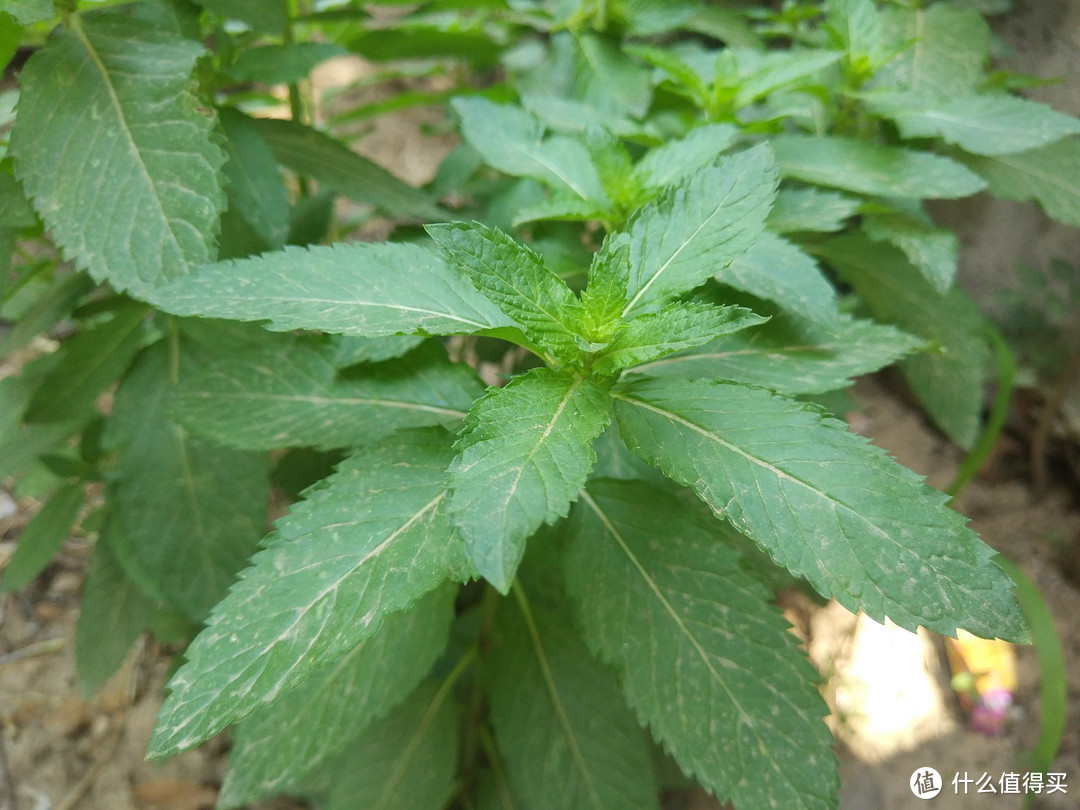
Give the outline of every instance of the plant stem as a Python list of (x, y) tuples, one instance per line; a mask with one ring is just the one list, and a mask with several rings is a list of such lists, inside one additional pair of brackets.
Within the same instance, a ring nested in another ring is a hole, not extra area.
[[(288, 93), (291, 119), (297, 123), (308, 124), (305, 99), (299, 81), (288, 83)], [(294, 29), (294, 21), (301, 11), (298, 2), (294, 4), (291, 0), (282, 0), (286, 16), (286, 23), (282, 33), (283, 42), (287, 46), (294, 44), (295, 40)], [(296, 176), (300, 199), (310, 197), (310, 186), (307, 176)]]

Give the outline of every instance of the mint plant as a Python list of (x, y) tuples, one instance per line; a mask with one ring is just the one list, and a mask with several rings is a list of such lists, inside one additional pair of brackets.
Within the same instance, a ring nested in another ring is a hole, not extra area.
[[(186, 647), (148, 753), (167, 757), (230, 727), (234, 743), (219, 806), (232, 807), (283, 792), (325, 807), (656, 807), (660, 757), (736, 807), (836, 807), (837, 777), (815, 675), (771, 600), (776, 582), (794, 583), (906, 628), (1027, 639), (1009, 579), (946, 499), (811, 401), (898, 361), (938, 425), (963, 446), (979, 431), (983, 318), (953, 283), (958, 241), (928, 217), (922, 200), (963, 197), (987, 187), (1000, 196), (1038, 200), (1053, 217), (1080, 223), (1074, 175), (1077, 121), (1007, 93), (1021, 78), (986, 73), (989, 34), (981, 14), (945, 1), (919, 8), (854, 0), (736, 11), (693, 3), (420, 3), (385, 29), (355, 3), (91, 2), (9, 3), (0, 15), (0, 55), (35, 48), (22, 71), (0, 169), (1, 354), (30, 356), (19, 375), (0, 379), (0, 476), (47, 502), (25, 531), (0, 587), (24, 587), (74, 529), (96, 534), (76, 640), (80, 677), (89, 691), (101, 684), (143, 630)], [(304, 78), (318, 62), (347, 50), (374, 58), (440, 56), (408, 71), (451, 74), (450, 91), (404, 95), (337, 114), (338, 124), (443, 96), (463, 137), (428, 189), (414, 189), (350, 149), (339, 131), (318, 129)], [(339, 195), (394, 223), (387, 243), (350, 242), (332, 214)], [(507, 78), (481, 96), (468, 69), (498, 64)], [(284, 84), (289, 121), (262, 116), (272, 83)], [(270, 493), (295, 501), (265, 534)]]

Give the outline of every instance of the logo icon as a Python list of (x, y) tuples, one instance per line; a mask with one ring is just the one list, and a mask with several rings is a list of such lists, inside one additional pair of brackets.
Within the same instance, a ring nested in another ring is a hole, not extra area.
[(912, 793), (920, 799), (930, 799), (935, 797), (939, 794), (943, 787), (942, 779), (938, 771), (929, 767), (919, 767), (911, 776), (909, 783)]

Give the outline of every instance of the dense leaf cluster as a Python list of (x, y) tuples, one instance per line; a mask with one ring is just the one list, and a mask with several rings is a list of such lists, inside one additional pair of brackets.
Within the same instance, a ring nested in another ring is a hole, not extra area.
[[(739, 11), (691, 2), (422, 2), (387, 26), (353, 2), (156, 1), (89, 3), (20, 0), (0, 11), (0, 57), (30, 42), (0, 171), (0, 316), (14, 323), (0, 338), (0, 354), (22, 351), (42, 334), (65, 339), (0, 382), (0, 474), (48, 501), (24, 532), (1, 587), (18, 588), (36, 577), (84, 512), (85, 481), (103, 481), (106, 504), (80, 523), (96, 535), (77, 638), (80, 675), (89, 690), (101, 684), (143, 630), (187, 645), (149, 749), (165, 757), (235, 726), (221, 808), (284, 792), (325, 807), (656, 808), (660, 757), (738, 808), (835, 808), (838, 780), (816, 676), (772, 601), (774, 584), (795, 583), (898, 626), (1024, 640), (1028, 633), (1005, 573), (944, 497), (829, 414), (853, 378), (897, 362), (933, 420), (962, 447), (979, 433), (985, 347), (980, 313), (953, 284), (958, 241), (925, 213), (922, 201), (991, 193), (1040, 203), (1050, 216), (1080, 226), (1080, 121), (1010, 93), (1024, 78), (988, 73), (990, 30), (972, 4), (832, 0)], [(409, 187), (335, 138), (337, 126), (400, 106), (444, 102), (463, 139), (426, 190)], [(303, 80), (320, 61), (349, 52), (453, 76), (451, 91), (407, 93), (341, 113), (328, 131), (311, 126)], [(388, 243), (335, 240), (334, 197), (348, 197), (398, 224)], [(288, 85), (291, 121), (261, 115), (269, 85)], [(266, 535), (265, 515), (272, 487), (294, 502)], [(466, 69), (496, 67), (505, 80), (481, 94)], [(504, 377), (486, 387), (476, 369), (495, 363)]]

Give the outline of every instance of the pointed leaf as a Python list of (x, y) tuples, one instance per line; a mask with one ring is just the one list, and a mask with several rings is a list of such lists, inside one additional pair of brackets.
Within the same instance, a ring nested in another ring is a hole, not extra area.
[(190, 436), (169, 419), (166, 409), (171, 362), (165, 345), (158, 344), (143, 352), (118, 388), (104, 439), (105, 447), (119, 458), (109, 474), (110, 500), (116, 511), (118, 534), (131, 556), (172, 606), (198, 622), (220, 600), (264, 534), (269, 485), (267, 460), (263, 456), (225, 448)]
[(593, 482), (573, 511), (566, 561), (567, 588), (589, 647), (619, 671), (628, 702), (684, 769), (723, 800), (730, 799), (739, 807), (835, 808), (838, 784), (830, 733), (822, 718), (829, 712), (815, 685), (816, 675), (772, 601), (772, 594), (745, 571), (737, 554), (722, 538), (731, 528), (722, 528), (672, 497), (643, 483)]
[(850, 610), (864, 609), (876, 621), (887, 617), (908, 630), (921, 626), (951, 636), (959, 626), (981, 636), (1023, 640), (1028, 635), (1007, 578), (991, 560), (994, 553), (967, 526), (964, 518), (946, 505), (946, 496), (922, 483), (921, 479), (833, 419), (825, 419), (811, 407), (773, 395), (766, 390), (731, 384), (647, 379), (613, 391), (619, 428), (630, 449), (680, 484), (691, 487), (721, 516), (726, 518), (791, 572), (805, 577), (822, 595), (833, 596)]
[(979, 87), (984, 81), (986, 64), (990, 57), (991, 30), (978, 10), (958, 8), (953, 4), (936, 3), (924, 8), (906, 8), (891, 4), (880, 10), (886, 39), (894, 47), (910, 43), (906, 49), (879, 70), (875, 77), (876, 82), (892, 87), (941, 97), (956, 98), (966, 95)]
[(55, 492), (20, 532), (15, 550), (3, 571), (0, 581), (0, 593), (5, 593), (22, 587), (32, 581), (48, 564), (70, 535), (84, 501), (84, 487), (81, 481), (63, 485)]
[(643, 186), (661, 188), (677, 183), (690, 174), (713, 162), (734, 143), (739, 130), (731, 124), (707, 124), (690, 131), (684, 138), (668, 140), (646, 153), (635, 167), (635, 173)]
[(64, 254), (100, 281), (109, 281), (115, 288), (143, 295), (160, 282), (185, 276), (193, 266), (215, 259), (217, 218), (225, 203), (220, 170), (225, 158), (221, 149), (210, 139), (214, 121), (198, 108), (190, 88), (192, 67), (204, 50), (199, 44), (161, 30), (146, 22), (113, 15), (73, 18), (73, 28), (52, 39), (27, 64), (20, 77), (21, 101), (10, 144), (18, 178)]
[(770, 140), (782, 176), (795, 178), (807, 182), (872, 195), (933, 199), (966, 197), (979, 191), (985, 186), (981, 179), (956, 161), (932, 154), (834, 136), (782, 135)]
[(768, 388), (789, 396), (822, 393), (848, 387), (855, 377), (878, 370), (923, 347), (924, 341), (889, 326), (843, 316), (824, 323), (761, 307), (758, 311), (771, 314), (771, 321), (752, 330), (721, 337), (697, 349), (636, 366), (632, 371), (653, 376), (675, 375), (691, 379), (722, 379), (739, 381)]
[(530, 338), (560, 358), (570, 358), (576, 355), (574, 336), (580, 327), (580, 303), (564, 281), (545, 266), (542, 257), (501, 231), (478, 223), (457, 223), (426, 225), (427, 232), (446, 253), (454, 266), (470, 279), (475, 287), (516, 322), (521, 324)]
[(996, 196), (1012, 200), (1038, 202), (1049, 216), (1065, 224), (1080, 228), (1080, 138), (1074, 137), (1044, 147), (1017, 154), (992, 157), (969, 157), (964, 161), (985, 179), (992, 193)]
[(907, 331), (931, 341), (936, 349), (904, 360), (900, 366), (910, 385), (935, 422), (950, 438), (962, 447), (971, 447), (980, 429), (986, 371), (987, 348), (982, 336), (985, 325), (981, 315), (973, 303), (962, 291), (955, 289), (943, 294), (929, 284), (924, 277), (897, 248), (870, 240), (860, 234), (851, 234), (833, 239), (815, 249), (862, 297), (878, 320), (893, 323)]
[(289, 197), (273, 154), (249, 118), (231, 108), (223, 108), (219, 110), (220, 125), (225, 136), (225, 148), (229, 159), (224, 168), (238, 212), (245, 222), (254, 230), (270, 249), (279, 249), (284, 246), (289, 231)]
[(636, 310), (654, 309), (668, 298), (698, 286), (744, 252), (761, 233), (768, 208), (775, 194), (775, 170), (769, 148), (760, 146), (734, 156), (724, 158), (694, 175), (683, 185), (665, 192), (657, 201), (642, 209), (630, 224), (630, 271), (627, 302), (623, 315)]
[(849, 63), (862, 75), (869, 75), (877, 67), (876, 63), (883, 46), (883, 26), (876, 3), (872, 0), (827, 0), (827, 24), (839, 37), (841, 45), (847, 50)]
[(109, 538), (110, 524), (107, 523), (94, 547), (87, 570), (75, 635), (76, 668), (81, 690), (87, 696), (97, 691), (120, 666), (134, 643), (147, 627), (156, 606), (127, 575), (117, 559)]
[(570, 191), (574, 196), (606, 206), (607, 200), (602, 185), (586, 149), (580, 142), (559, 135), (543, 140), (543, 125), (531, 114), (515, 106), (496, 104), (479, 97), (455, 98), (452, 105), (460, 120), (463, 136), (480, 154), (488, 165), (513, 176), (532, 177), (556, 188)]
[(842, 230), (849, 218), (857, 214), (860, 204), (858, 200), (836, 192), (809, 187), (805, 188), (781, 188), (767, 219), (767, 225), (770, 231), (779, 234), (803, 231), (829, 232)]
[(735, 51), (741, 81), (732, 101), (733, 108), (739, 110), (775, 91), (795, 85), (803, 79), (813, 76), (841, 59), (842, 52), (805, 49), (795, 49), (784, 51), (762, 51), (755, 48)]
[(590, 106), (611, 114), (627, 114), (640, 120), (650, 107), (652, 91), (650, 72), (627, 56), (615, 39), (590, 32), (584, 32), (574, 37), (574, 82), (579, 97)]
[(658, 808), (657, 796), (646, 738), (621, 698), (613, 672), (590, 656), (567, 615), (555, 609), (533, 609), (518, 587), (514, 589), (518, 604), (500, 608), (496, 630), (498, 641), (488, 660), (492, 722), (514, 804), (524, 810), (626, 810)]
[(229, 769), (217, 804), (221, 808), (239, 807), (251, 801), (278, 793), (295, 792), (342, 750), (352, 747), (374, 720), (382, 718), (415, 689), (447, 645), (456, 589), (446, 584), (423, 597), (408, 610), (389, 615), (378, 633), (364, 640), (335, 663), (317, 671), (274, 703), (259, 709), (238, 725), (229, 758)]
[(399, 429), (437, 424), (456, 427), (483, 389), (475, 375), (466, 365), (450, 363), (441, 347), (432, 345), (400, 360), (339, 375), (324, 353), (309, 344), (293, 342), (274, 349), (213, 355), (186, 369), (171, 397), (171, 411), (178, 422), (194, 432), (225, 445), (245, 449), (270, 449), (294, 446), (334, 448), (366, 444)]
[(742, 330), (763, 323), (766, 319), (742, 307), (719, 307), (704, 303), (679, 303), (668, 306), (658, 312), (644, 314), (630, 321), (625, 328), (617, 332), (607, 348), (600, 353), (593, 367), (600, 375), (612, 375), (623, 369), (645, 363), (675, 352), (699, 346), (719, 336)]
[(274, 3), (268, 3), (263, 0), (195, 0), (203, 7), (226, 18), (237, 20), (268, 34), (279, 35), (288, 22), (284, 7)]
[(198, 273), (157, 290), (151, 297), (154, 304), (172, 313), (250, 321), (265, 320), (273, 330), (318, 329), (326, 332), (372, 337), (400, 334), (443, 334), (470, 333), (514, 325), (512, 321), (437, 256), (414, 245), (357, 243), (347, 245), (319, 246), (305, 249), (292, 247), (263, 256), (203, 266)]
[(330, 664), (379, 630), (386, 615), (403, 610), (464, 566), (443, 511), (445, 468), (453, 455), (446, 432), (439, 429), (399, 432), (354, 454), (276, 524), (276, 531), (210, 618), (209, 625), (187, 650), (187, 662), (174, 676), (147, 754), (158, 758), (190, 747), (283, 694), (321, 666)]
[(323, 807), (327, 810), (433, 810), (444, 806), (449, 796), (458, 763), (459, 730), (457, 706), (446, 683), (440, 686), (430, 683), (422, 686), (382, 721), (368, 728), (355, 743), (346, 750), (332, 771), (336, 774), (332, 791)]
[(626, 302), (626, 295), (629, 276), (629, 236), (623, 232), (615, 232), (606, 237), (599, 251), (593, 255), (586, 288), (580, 296), (585, 313), (584, 320), (588, 337), (595, 341), (606, 341), (620, 323)]
[(938, 292), (944, 293), (949, 290), (958, 269), (959, 240), (955, 232), (945, 228), (938, 228), (931, 223), (898, 214), (865, 215), (862, 220), (863, 231), (875, 241), (886, 241), (900, 248), (912, 264), (917, 267)]
[(975, 95), (959, 98), (935, 99), (920, 92), (871, 96), (866, 102), (873, 112), (895, 121), (904, 139), (938, 137), (970, 153), (987, 156), (1018, 153), (1043, 146), (1080, 132), (1080, 120), (1038, 102), (1008, 95)]
[(786, 310), (822, 324), (834, 322), (838, 316), (835, 290), (821, 271), (814, 259), (793, 244), (771, 233), (766, 232), (744, 253), (715, 275), (716, 280), (757, 297), (772, 301)]
[(423, 220), (443, 220), (448, 215), (427, 193), (411, 186), (376, 164), (323, 133), (294, 121), (257, 118), (250, 121), (270, 148), (278, 162), (298, 174), (315, 180), (322, 186), (357, 202), (372, 205), (393, 215)]
[(453, 493), (448, 510), (465, 541), (465, 551), (485, 578), (506, 594), (522, 556), (527, 538), (543, 523), (551, 523), (566, 514), (596, 459), (590, 445), (611, 419), (604, 389), (589, 378), (539, 367), (511, 381), (505, 388), (493, 388), (472, 408), (457, 446), (459, 453), (450, 468)]

